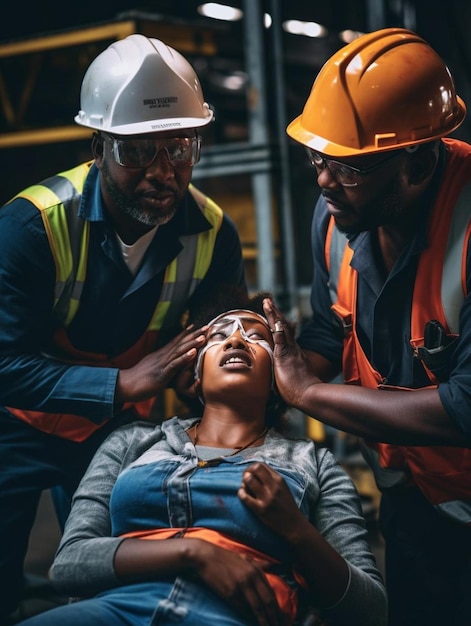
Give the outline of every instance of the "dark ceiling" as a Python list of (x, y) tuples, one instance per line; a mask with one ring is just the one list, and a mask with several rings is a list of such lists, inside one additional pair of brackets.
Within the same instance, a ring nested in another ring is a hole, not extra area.
[[(40, 2), (30, 3), (26, 10), (24, 3), (10, 3), (6, 17), (0, 25), (0, 40), (8, 39), (66, 28), (86, 25), (115, 18), (122, 11), (139, 10), (163, 16), (193, 21), (202, 19), (195, 10), (204, 0), (151, 0), (145, 1), (133, 0), (85, 0), (73, 6), (54, 0), (43, 0)], [(360, 30), (366, 27), (366, 0), (340, 0), (317, 2), (310, 0), (279, 0), (280, 11), (283, 19), (313, 20), (323, 24), (334, 30), (349, 28)], [(221, 0), (222, 3), (241, 8), (244, 4), (243, 0)], [(261, 5), (269, 13), (272, 3), (268, 0), (262, 0)]]
[[(287, 19), (315, 20), (329, 29), (325, 38), (315, 39), (283, 33), (282, 40), (284, 85), (288, 116), (297, 115), (316, 74), (326, 59), (343, 44), (338, 35), (343, 30), (366, 31), (385, 26), (405, 26), (417, 31), (429, 41), (445, 59), (454, 74), (458, 89), (463, 98), (471, 101), (471, 50), (468, 34), (471, 23), (471, 3), (458, 0), (448, 0), (445, 6), (442, 0), (326, 0), (322, 2), (310, 0), (260, 0), (261, 10), (271, 14), (277, 8), (281, 22)], [(8, 17), (0, 22), (0, 43), (109, 22), (131, 14), (146, 14), (159, 21), (191, 24), (196, 29), (212, 29), (218, 52), (210, 58), (188, 55), (199, 73), (207, 99), (229, 115), (234, 116), (234, 124), (240, 123), (237, 118), (246, 107), (244, 84), (238, 92), (225, 89), (222, 85), (225, 76), (233, 72), (243, 75), (246, 71), (243, 22), (230, 23), (202, 18), (196, 10), (202, 0), (149, 0), (145, 2), (126, 0), (85, 0), (71, 6), (55, 0), (44, 0), (27, 5), (19, 2), (9, 4)], [(268, 86), (267, 98), (270, 98), (270, 56), (273, 45), (268, 30), (266, 34), (266, 66)], [(244, 0), (224, 0), (227, 4), (244, 8)]]
[[(399, 26), (411, 28), (425, 38), (445, 60), (454, 76), (458, 92), (471, 109), (471, 2), (465, 0), (393, 0), (259, 0), (260, 13), (279, 11), (280, 22), (289, 19), (301, 19), (319, 22), (328, 29), (327, 37), (316, 39), (281, 33), (281, 59), (274, 54), (274, 29), (262, 29), (265, 82), (264, 95), (269, 118), (277, 108), (273, 77), (277, 68), (281, 70), (286, 122), (300, 113), (316, 74), (329, 56), (343, 45), (338, 34), (345, 29), (363, 32), (383, 27)], [(252, 70), (247, 65), (246, 33), (254, 24), (247, 22), (229, 23), (201, 18), (195, 9), (201, 0), (85, 0), (72, 4), (51, 0), (42, 0), (34, 3), (14, 2), (3, 8), (4, 19), (0, 22), (0, 48), (9, 42), (18, 42), (114, 22), (132, 16), (148, 17), (160, 26), (168, 24), (189, 27), (193, 37), (202, 37), (202, 33), (210, 31), (215, 44), (212, 53), (180, 50), (194, 65), (200, 77), (206, 99), (215, 107), (217, 124), (211, 124), (210, 136), (204, 142), (219, 144), (247, 139), (248, 104), (251, 96), (246, 75)], [(73, 118), (79, 107), (80, 84), (87, 65), (108, 42), (100, 41), (81, 47), (47, 51), (40, 60), (32, 54), (16, 59), (0, 58), (0, 102), (5, 99), (6, 87), (12, 104), (9, 116), (0, 109), (0, 138), (40, 127), (55, 128), (73, 124)], [(68, 142), (62, 137), (59, 151), (55, 143), (32, 146), (27, 143), (2, 150), (0, 202), (7, 200), (22, 185), (31, 184), (55, 171), (59, 171), (89, 157), (89, 140)], [(312, 174), (302, 151), (295, 145), (290, 153), (291, 172), (297, 231), (301, 242), (309, 228), (312, 198)], [(454, 135), (471, 142), (471, 114)], [(224, 85), (225, 78), (234, 72), (241, 80), (240, 90), (229, 90)], [(309, 283), (309, 266), (304, 260), (298, 269), (301, 284)], [(233, 6), (254, 8), (255, 0), (222, 0)], [(35, 83), (22, 77), (35, 76)], [(166, 41), (178, 49), (175, 43)]]

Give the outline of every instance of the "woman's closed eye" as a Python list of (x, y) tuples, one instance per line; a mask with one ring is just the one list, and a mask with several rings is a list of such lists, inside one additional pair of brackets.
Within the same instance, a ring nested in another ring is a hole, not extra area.
[(247, 332), (247, 337), (254, 338), (252, 339), (257, 339), (266, 340), (267, 338), (265, 334), (264, 333), (254, 330), (252, 331)]
[(209, 334), (208, 339), (208, 341), (215, 340), (221, 340), (226, 339), (229, 335), (227, 331), (222, 330), (218, 330)]

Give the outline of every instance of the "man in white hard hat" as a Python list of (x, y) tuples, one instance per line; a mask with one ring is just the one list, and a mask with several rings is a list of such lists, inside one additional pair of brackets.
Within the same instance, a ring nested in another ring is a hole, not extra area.
[(214, 115), (203, 97), (199, 81), (189, 62), (179, 53), (158, 40), (135, 34), (112, 44), (91, 63), (82, 83), (81, 106), (75, 122), (91, 129), (93, 160), (51, 177), (19, 193), (0, 210), (0, 450), (2, 470), (0, 474), (0, 621), (15, 610), (22, 594), (24, 560), (40, 494), (46, 489), (61, 485), (71, 495), (96, 448), (111, 431), (124, 422), (156, 416), (154, 405), (161, 392), (181, 380), (205, 339), (197, 329), (183, 329), (184, 314), (224, 283), (246, 288), (240, 241), (235, 226), (215, 203), (191, 185), (192, 170), (200, 155), (201, 139), (197, 130), (211, 122)]

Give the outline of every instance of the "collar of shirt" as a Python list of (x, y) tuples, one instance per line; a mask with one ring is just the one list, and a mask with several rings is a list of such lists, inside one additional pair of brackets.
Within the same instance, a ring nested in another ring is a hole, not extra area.
[[(420, 254), (428, 245), (428, 235), (429, 219), (439, 191), (446, 164), (447, 156), (446, 146), (442, 142), (439, 149), (439, 157), (437, 167), (430, 186), (426, 190), (423, 196), (422, 202), (417, 214), (416, 225), (416, 231), (408, 248), (407, 255), (404, 256), (404, 260), (410, 259), (411, 255)], [(369, 232), (363, 232), (349, 238), (349, 245), (354, 252), (354, 259), (351, 264), (358, 270), (368, 267), (371, 263), (371, 258), (368, 253), (365, 258), (362, 253), (366, 250), (370, 250), (369, 246), (371, 235)]]
[[(413, 256), (418, 256), (428, 245), (428, 232), (430, 216), (436, 200), (444, 170), (444, 153), (442, 149), (440, 153), (439, 163), (433, 180), (429, 188), (425, 191), (422, 202), (417, 214), (416, 223), (416, 231), (406, 251), (402, 256), (402, 262), (397, 265), (393, 274), (408, 263)], [(352, 266), (358, 271), (367, 271), (372, 263), (372, 253), (373, 245), (371, 241), (372, 236), (372, 232), (363, 232), (349, 238), (348, 244), (354, 252), (352, 260)]]

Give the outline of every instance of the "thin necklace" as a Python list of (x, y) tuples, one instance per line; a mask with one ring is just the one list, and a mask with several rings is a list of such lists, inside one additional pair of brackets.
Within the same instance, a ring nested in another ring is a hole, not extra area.
[[(267, 434), (269, 428), (266, 426), (260, 434), (254, 439), (244, 446), (236, 448), (232, 453), (206, 460), (198, 459), (197, 467), (203, 467), (214, 466), (218, 465), (226, 458), (234, 456), (245, 450)], [(201, 422), (197, 422), (193, 427), (194, 434), (192, 444), (196, 447), (198, 440), (198, 428)]]

